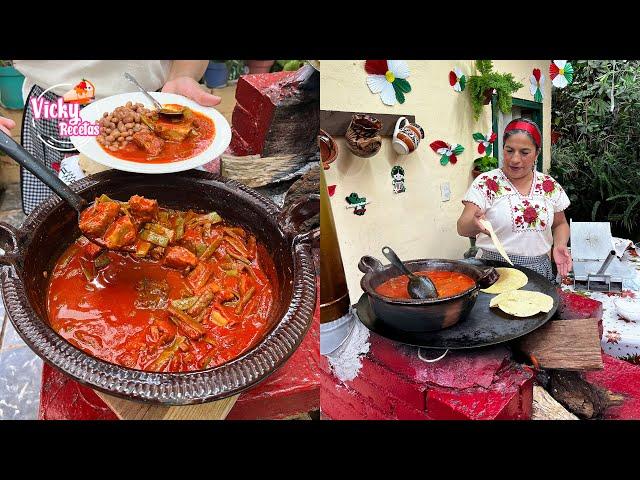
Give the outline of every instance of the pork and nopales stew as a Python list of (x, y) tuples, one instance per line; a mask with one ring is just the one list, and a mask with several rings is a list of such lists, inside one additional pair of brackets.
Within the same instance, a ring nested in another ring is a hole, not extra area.
[(149, 110), (140, 103), (127, 102), (124, 106), (118, 107), (112, 112), (105, 112), (99, 121), (100, 133), (95, 139), (108, 154), (124, 160), (148, 163), (164, 163), (185, 160), (203, 152), (211, 143), (215, 135), (215, 125), (211, 119), (200, 113), (179, 105), (167, 104), (164, 108), (184, 110), (182, 115), (168, 116), (160, 114), (155, 110)]
[(252, 346), (265, 334), (276, 288), (273, 264), (266, 250), (249, 231), (226, 222), (216, 212), (200, 213), (159, 208), (157, 201), (134, 195), (126, 202), (117, 201), (103, 195), (80, 216), (80, 230), (89, 237), (102, 239), (107, 248), (101, 247), (82, 236), (68, 248), (58, 260), (51, 275), (47, 297), (49, 320), (54, 330), (69, 342), (91, 355), (122, 366), (148, 371), (192, 371), (213, 367), (235, 358)]

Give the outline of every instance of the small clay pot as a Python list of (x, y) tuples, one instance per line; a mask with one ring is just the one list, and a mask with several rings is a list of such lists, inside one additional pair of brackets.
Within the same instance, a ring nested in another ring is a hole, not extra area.
[(354, 114), (345, 135), (347, 146), (353, 154), (360, 157), (367, 158), (377, 154), (381, 147), (382, 143), (382, 138), (378, 133), (382, 127), (382, 122), (371, 115), (363, 114)]

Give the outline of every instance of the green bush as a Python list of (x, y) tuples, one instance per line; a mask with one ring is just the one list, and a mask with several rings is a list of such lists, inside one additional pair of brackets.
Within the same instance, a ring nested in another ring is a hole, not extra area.
[[(552, 129), (561, 134), (557, 143), (552, 145), (550, 174), (556, 178), (565, 189), (571, 201), (566, 216), (576, 221), (611, 221), (614, 235), (638, 241), (640, 237), (640, 81), (640, 61), (602, 60), (572, 60), (574, 68), (574, 83), (563, 89), (553, 89), (552, 104)], [(611, 105), (612, 82), (615, 101), (612, 112)]]
[(512, 74), (508, 73), (498, 73), (493, 71), (493, 64), (491, 60), (476, 60), (475, 64), (479, 75), (470, 75), (467, 81), (467, 89), (470, 95), (474, 118), (477, 122), (481, 114), (483, 109), (486, 90), (495, 89), (497, 96), (497, 105), (501, 112), (506, 114), (511, 111), (512, 105), (512, 94), (524, 86), (515, 80)]

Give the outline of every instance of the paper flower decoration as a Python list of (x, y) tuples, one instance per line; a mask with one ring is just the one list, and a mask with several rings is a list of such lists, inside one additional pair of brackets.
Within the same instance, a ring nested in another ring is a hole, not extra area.
[(535, 102), (543, 102), (543, 93), (542, 93), (544, 86), (544, 75), (541, 74), (540, 69), (534, 68), (530, 80), (531, 84), (530, 87), (530, 91), (534, 98)]
[(328, 188), (328, 193), (331, 198), (335, 193), (337, 185), (329, 185)]
[(553, 60), (549, 68), (550, 76), (553, 86), (559, 88), (563, 88), (572, 83), (573, 79), (573, 69), (572, 65), (565, 60)]
[(434, 151), (441, 156), (440, 162), (443, 166), (450, 162), (452, 164), (456, 164), (457, 160), (457, 156), (461, 154), (464, 150), (464, 147), (458, 144), (451, 145), (441, 140), (436, 140), (429, 145)]
[(372, 93), (379, 94), (384, 104), (389, 105), (393, 105), (397, 102), (404, 103), (405, 99), (405, 93), (411, 92), (411, 87), (409, 83), (406, 79), (410, 74), (408, 66), (406, 62), (399, 60), (367, 60), (365, 63), (365, 69), (368, 74), (366, 81), (368, 86)]
[(450, 84), (456, 92), (460, 92), (464, 91), (466, 84), (466, 77), (458, 67), (454, 67), (454, 70), (449, 72), (449, 82)]
[(485, 156), (491, 156), (492, 150), (492, 143), (497, 139), (497, 134), (492, 131), (489, 131), (486, 136), (479, 132), (473, 134), (473, 137), (476, 142), (478, 142), (478, 150), (477, 148), (479, 154), (485, 154)]

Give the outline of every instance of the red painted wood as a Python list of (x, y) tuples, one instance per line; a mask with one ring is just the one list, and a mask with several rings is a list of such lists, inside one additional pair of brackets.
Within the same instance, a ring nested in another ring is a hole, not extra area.
[(572, 292), (564, 292), (560, 289), (558, 289), (560, 300), (556, 316), (561, 319), (575, 319), (598, 318), (600, 319), (598, 326), (600, 338), (602, 339), (603, 333), (602, 315), (603, 311), (602, 302), (582, 296)]
[(587, 381), (600, 387), (610, 390), (614, 393), (624, 396), (624, 401), (622, 405), (610, 407), (605, 413), (604, 418), (611, 419), (632, 420), (636, 420), (640, 419), (640, 366), (634, 365), (604, 353), (603, 352), (604, 370), (585, 372), (585, 377)]

